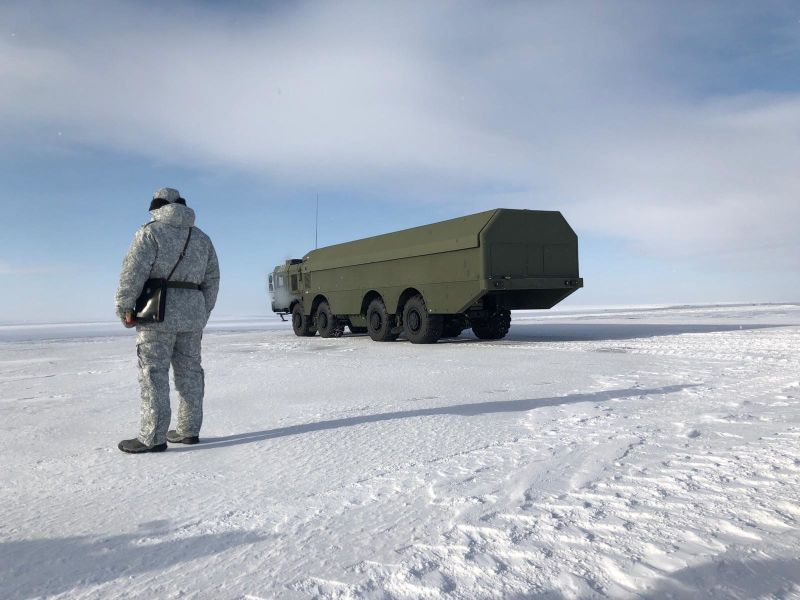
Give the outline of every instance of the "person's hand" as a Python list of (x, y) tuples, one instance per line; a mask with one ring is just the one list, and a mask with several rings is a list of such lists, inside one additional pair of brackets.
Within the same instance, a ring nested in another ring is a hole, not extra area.
[(136, 323), (135, 317), (133, 311), (127, 310), (129, 311), (125, 311), (122, 321), (124, 326), (127, 328), (135, 327)]

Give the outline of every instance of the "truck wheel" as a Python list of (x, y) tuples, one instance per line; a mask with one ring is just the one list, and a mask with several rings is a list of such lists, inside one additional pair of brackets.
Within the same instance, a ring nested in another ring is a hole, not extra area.
[(388, 312), (383, 301), (378, 297), (369, 304), (366, 315), (367, 325), (367, 330), (372, 340), (377, 341), (395, 341), (399, 334), (392, 332), (394, 318)]
[(444, 318), (444, 322), (442, 334), (442, 338), (453, 338), (459, 336), (466, 327), (467, 326), (465, 318), (461, 315), (451, 315)]
[(327, 302), (323, 301), (319, 305), (316, 312), (316, 325), (321, 337), (326, 338), (338, 338), (343, 334), (344, 326), (342, 322), (333, 315)]
[(292, 325), (295, 335), (302, 337), (310, 337), (316, 335), (316, 330), (314, 327), (311, 319), (303, 313), (303, 308), (302, 303), (297, 302), (292, 310)]
[(408, 300), (405, 305), (403, 312), (403, 324), (405, 337), (413, 343), (434, 343), (442, 336), (443, 324), (443, 317), (440, 315), (433, 315), (429, 314), (422, 295), (416, 295)]
[(495, 340), (502, 339), (507, 334), (510, 327), (511, 316), (509, 310), (498, 310), (486, 319), (476, 319), (471, 322), (473, 333), (480, 339)]
[(367, 333), (368, 330), (367, 327), (348, 325), (349, 330), (353, 334), (362, 334)]

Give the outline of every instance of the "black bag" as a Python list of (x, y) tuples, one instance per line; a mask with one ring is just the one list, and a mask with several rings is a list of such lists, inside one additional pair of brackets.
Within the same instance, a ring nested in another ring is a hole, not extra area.
[(163, 278), (151, 278), (146, 281), (142, 292), (136, 301), (135, 310), (135, 318), (137, 323), (161, 322), (164, 320), (166, 303), (166, 284), (167, 280)]
[(137, 299), (135, 306), (135, 319), (137, 323), (142, 323), (163, 322), (165, 315), (167, 287), (167, 283), (173, 274), (186, 253), (191, 235), (192, 230), (190, 228), (185, 245), (174, 267), (166, 279), (162, 278), (152, 278), (147, 280), (140, 295)]

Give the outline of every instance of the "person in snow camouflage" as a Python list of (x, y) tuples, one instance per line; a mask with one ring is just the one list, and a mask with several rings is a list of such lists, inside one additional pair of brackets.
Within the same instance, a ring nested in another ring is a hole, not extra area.
[[(167, 442), (193, 444), (198, 442), (203, 412), (204, 372), (201, 366), (201, 347), (202, 333), (216, 302), (220, 277), (218, 260), (211, 239), (194, 225), (195, 213), (175, 189), (163, 188), (154, 193), (150, 208), (152, 220), (137, 231), (123, 264), (116, 296), (116, 313), (126, 327), (137, 327), (137, 350), (141, 391), (141, 424), (138, 438), (120, 441), (118, 449), (130, 453), (166, 451)], [(180, 287), (168, 287), (164, 320), (160, 322), (136, 323), (134, 307), (146, 281), (151, 278), (166, 278), (178, 261), (190, 233), (189, 244), (169, 283)], [(169, 395), (169, 369), (171, 363), (173, 370), (175, 387), (180, 397), (176, 429), (168, 431), (171, 415)]]

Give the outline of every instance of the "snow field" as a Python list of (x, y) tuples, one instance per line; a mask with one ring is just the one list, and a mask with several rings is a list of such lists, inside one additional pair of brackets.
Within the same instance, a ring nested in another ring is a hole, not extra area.
[(0, 590), (3, 598), (454, 598), (800, 598), (800, 306), (755, 305), (516, 315), (507, 340), (481, 343), (468, 335), (427, 347), (402, 342), (377, 344), (362, 335), (333, 340), (294, 337), (287, 325), (272, 324), (259, 330), (207, 332), (204, 355), (208, 383), (203, 444), (145, 456), (122, 455), (115, 443), (136, 433), (138, 408), (134, 345), (131, 336), (26, 340), (17, 329), (12, 341), (0, 342), (0, 474)]

